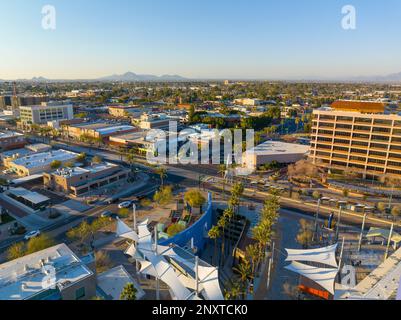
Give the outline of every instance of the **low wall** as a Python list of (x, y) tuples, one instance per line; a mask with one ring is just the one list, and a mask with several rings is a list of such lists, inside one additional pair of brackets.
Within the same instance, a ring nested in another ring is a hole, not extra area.
[(212, 208), (212, 197), (209, 192), (207, 207), (202, 217), (191, 226), (185, 230), (171, 238), (158, 242), (162, 245), (167, 246), (173, 244), (183, 247), (191, 245), (191, 239), (193, 238), (194, 245), (199, 251), (203, 249), (207, 241), (208, 233), (212, 226), (213, 211)]

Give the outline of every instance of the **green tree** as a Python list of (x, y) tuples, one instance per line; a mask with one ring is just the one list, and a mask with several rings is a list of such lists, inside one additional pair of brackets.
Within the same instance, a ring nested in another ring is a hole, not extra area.
[(103, 158), (100, 156), (94, 156), (92, 159), (92, 163), (97, 164), (99, 164), (103, 162)]
[(193, 208), (198, 208), (203, 206), (206, 201), (205, 197), (203, 196), (201, 192), (195, 189), (190, 189), (192, 190), (187, 191), (184, 196), (185, 201)]
[(81, 223), (81, 224), (74, 228), (70, 229), (67, 233), (67, 237), (72, 240), (78, 240), (82, 245), (86, 240), (92, 233), (91, 226), (87, 223), (89, 222), (85, 221)]
[(214, 240), (214, 251), (213, 258), (214, 264), (218, 264), (216, 263), (217, 253), (217, 240), (220, 236), (220, 231), (218, 226), (214, 226), (209, 230), (208, 235), (210, 239)]
[(55, 245), (55, 244), (54, 240), (49, 237), (45, 234), (40, 235), (40, 236), (33, 238), (30, 239), (27, 244), (26, 254), (30, 254), (46, 249)]
[(165, 186), (160, 189), (160, 190), (156, 192), (154, 196), (154, 200), (157, 204), (162, 205), (166, 205), (171, 202), (173, 198), (172, 187), (170, 186)]
[(303, 246), (303, 248), (307, 249), (311, 243), (313, 238), (313, 225), (305, 219), (301, 219), (300, 222), (300, 229), (298, 233), (296, 238), (297, 242)]
[(392, 208), (391, 213), (394, 217), (400, 217), (401, 215), (401, 208), (400, 206), (396, 206)]
[(183, 225), (177, 223), (169, 226), (167, 230), (167, 234), (171, 237), (175, 236), (176, 235), (186, 229), (185, 228)]
[(136, 300), (137, 290), (134, 285), (133, 283), (127, 283), (123, 289), (120, 296), (120, 300), (132, 301)]
[(87, 154), (85, 153), (80, 153), (76, 159), (78, 162), (85, 163), (87, 156)]
[(62, 166), (62, 162), (58, 160), (53, 160), (55, 161), (52, 161), (50, 165), (51, 169), (55, 170), (61, 167)]
[(10, 260), (18, 259), (19, 258), (25, 256), (26, 252), (26, 249), (24, 243), (20, 242), (16, 243), (15, 243), (8, 248), (7, 253), (7, 259)]
[(118, 211), (118, 216), (123, 219), (128, 218), (130, 213), (130, 210), (127, 208), (120, 208)]

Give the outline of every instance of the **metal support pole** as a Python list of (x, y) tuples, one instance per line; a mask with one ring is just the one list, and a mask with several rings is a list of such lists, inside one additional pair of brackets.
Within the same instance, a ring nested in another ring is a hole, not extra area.
[(160, 299), (160, 281), (158, 275), (156, 278), (156, 300), (159, 301)]
[(313, 241), (317, 241), (316, 240), (318, 237), (318, 223), (320, 207), (321, 203), (321, 199), (318, 199), (316, 215), (315, 216), (315, 231), (313, 237)]
[(266, 286), (267, 284), (267, 290), (270, 286), (271, 271), (272, 259), (269, 259), (268, 269), (267, 280)]
[(358, 252), (362, 251), (361, 250), (361, 247), (363, 238), (363, 234), (365, 226), (365, 224), (367, 215), (365, 212), (363, 219), (361, 230), (360, 236), (359, 239), (358, 248)]
[(196, 286), (195, 288), (196, 296), (199, 297), (199, 257), (197, 256), (195, 256), (195, 274)]
[(338, 273), (340, 281), (341, 281), (341, 267), (343, 259), (344, 248), (345, 242), (345, 238), (343, 237), (342, 245), (340, 255), (339, 261), (339, 265), (338, 269), (339, 273)]
[(275, 242), (272, 242), (271, 258), (271, 262), (273, 265), (274, 261), (274, 256), (275, 246)]
[(388, 258), (389, 248), (391, 243), (391, 239), (393, 234), (394, 224), (392, 224), (391, 227), (388, 239), (387, 244), (384, 260), (386, 260)]
[(342, 207), (343, 206), (340, 206), (339, 211), (338, 219), (336, 228), (335, 241), (338, 242), (339, 232), (340, 225), (341, 221)]

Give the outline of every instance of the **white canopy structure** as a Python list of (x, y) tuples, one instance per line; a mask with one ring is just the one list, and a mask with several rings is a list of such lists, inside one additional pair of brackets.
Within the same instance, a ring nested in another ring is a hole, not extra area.
[(220, 287), (218, 277), (218, 269), (209, 265), (178, 246), (161, 246), (156, 243), (152, 243), (152, 236), (148, 229), (148, 220), (137, 225), (138, 234), (120, 220), (118, 220), (117, 227), (117, 236), (125, 238), (134, 241), (125, 253), (131, 256), (139, 262), (141, 266), (139, 272), (146, 275), (152, 276), (166, 283), (169, 287), (174, 299), (181, 300), (199, 300), (201, 296), (205, 299), (210, 300), (224, 300)]
[(323, 288), (329, 292), (334, 295), (334, 286), (335, 280), (339, 269), (327, 268), (323, 268), (313, 267), (308, 265), (293, 261), (290, 265), (285, 267), (285, 269), (295, 272), (315, 282)]
[[(336, 258), (336, 251), (338, 244), (334, 244), (334, 245), (322, 248), (306, 250), (285, 249), (288, 254), (286, 261), (291, 261), (291, 264), (285, 267), (285, 269), (295, 272), (313, 281), (333, 295), (335, 292), (335, 280), (339, 271), (339, 267)], [(317, 265), (323, 265), (332, 267), (333, 268), (319, 267), (305, 264), (300, 262), (306, 262), (313, 263)]]
[(313, 249), (309, 250), (305, 250), (285, 249), (288, 254), (286, 261), (295, 261), (314, 262), (321, 263), (338, 269), (338, 264), (336, 260), (336, 254), (337, 244), (323, 248)]

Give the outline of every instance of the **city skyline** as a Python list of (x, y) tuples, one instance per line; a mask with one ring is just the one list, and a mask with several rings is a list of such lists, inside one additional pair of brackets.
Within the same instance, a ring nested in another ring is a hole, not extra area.
[[(74, 0), (68, 2), (55, 0), (50, 3), (35, 0), (28, 3), (18, 0), (11, 3), (0, 3), (0, 35), (7, 46), (0, 56), (0, 79), (9, 80), (42, 77), (50, 79), (93, 79), (130, 71), (140, 74), (175, 74), (191, 79), (330, 80), (380, 76), (401, 72), (401, 63), (398, 59), (401, 45), (394, 40), (401, 28), (401, 23), (397, 22), (397, 11), (401, 6), (398, 1), (390, 0), (384, 4), (353, 1), (356, 12), (356, 30), (344, 30), (341, 25), (343, 1), (333, 0), (328, 3), (312, 0), (305, 3), (294, 3), (290, 1), (237, 1), (233, 4), (225, 0), (214, 3), (210, 1), (192, 2), (177, 0), (166, 3), (162, 1), (100, 1), (97, 7)], [(42, 6), (52, 4), (56, 8), (57, 28), (51, 31), (41, 29)]]

